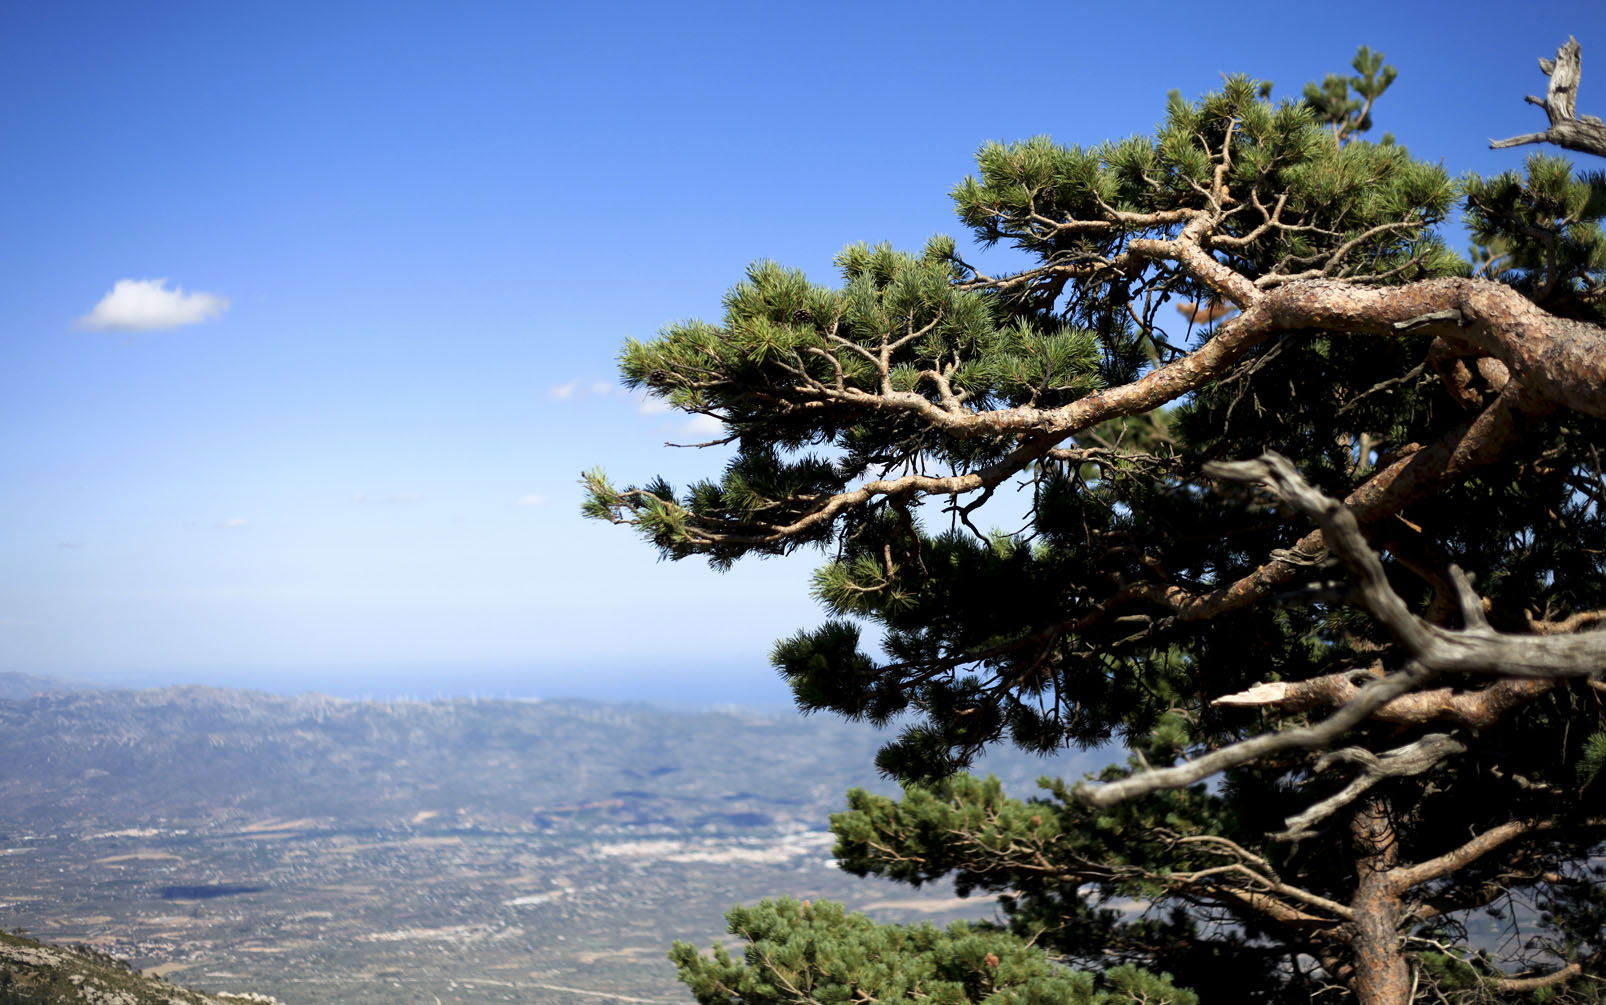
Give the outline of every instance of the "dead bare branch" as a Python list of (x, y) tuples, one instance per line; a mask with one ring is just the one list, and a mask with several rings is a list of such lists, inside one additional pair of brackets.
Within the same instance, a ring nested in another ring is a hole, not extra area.
[(1417, 663), (1373, 681), (1362, 688), (1356, 698), (1328, 718), (1316, 724), (1256, 736), (1171, 767), (1140, 772), (1119, 781), (1098, 784), (1080, 783), (1071, 791), (1084, 802), (1101, 808), (1153, 792), (1184, 787), (1223, 771), (1285, 750), (1312, 749), (1327, 745), (1371, 716), (1374, 711), (1391, 700), (1432, 679), (1436, 672)]
[(1370, 681), (1333, 715), (1314, 725), (1257, 736), (1172, 767), (1140, 772), (1120, 781), (1094, 785), (1083, 782), (1072, 791), (1085, 802), (1100, 808), (1155, 791), (1185, 787), (1221, 771), (1283, 750), (1316, 748), (1330, 743), (1389, 703), (1442, 673), (1488, 675), (1543, 681), (1599, 678), (1606, 669), (1606, 633), (1596, 632), (1564, 636), (1512, 635), (1494, 632), (1483, 618), (1480, 601), (1458, 569), (1452, 572), (1469, 624), (1455, 632), (1417, 618), (1390, 585), (1381, 563), (1366, 541), (1352, 513), (1343, 504), (1310, 486), (1287, 459), (1270, 451), (1255, 461), (1207, 463), (1204, 473), (1219, 480), (1266, 483), (1276, 495), (1318, 523), (1329, 549), (1355, 575), (1361, 603), (1400, 641), (1413, 658), (1406, 669)]
[(1594, 116), (1576, 114), (1577, 93), (1581, 79), (1581, 48), (1575, 37), (1569, 37), (1568, 41), (1559, 47), (1554, 60), (1540, 58), (1539, 64), (1542, 71), (1550, 78), (1545, 99), (1527, 95), (1526, 102), (1544, 107), (1551, 125), (1543, 132), (1526, 134), (1502, 140), (1491, 140), (1490, 148), (1497, 149), (1535, 143), (1549, 143), (1568, 149), (1606, 157), (1606, 122)]
[(1314, 835), (1314, 826), (1353, 801), (1374, 785), (1387, 778), (1413, 776), (1426, 772), (1447, 758), (1466, 750), (1465, 745), (1445, 734), (1432, 732), (1414, 742), (1379, 755), (1358, 747), (1348, 747), (1328, 753), (1316, 762), (1315, 771), (1320, 773), (1339, 761), (1360, 764), (1363, 772), (1340, 792), (1285, 820), (1285, 831), (1273, 836), (1285, 840), (1297, 840)]
[[(1553, 689), (1560, 681), (1525, 678), (1503, 679), (1475, 691), (1445, 687), (1403, 695), (1375, 711), (1372, 720), (1398, 725), (1421, 725), (1435, 721), (1449, 721), (1474, 730), (1486, 730), (1511, 710)], [(1235, 707), (1273, 707), (1282, 715), (1339, 707), (1353, 700), (1366, 680), (1382, 675), (1381, 665), (1363, 670), (1342, 672), (1299, 681), (1262, 682), (1244, 691), (1214, 699), (1212, 705)]]

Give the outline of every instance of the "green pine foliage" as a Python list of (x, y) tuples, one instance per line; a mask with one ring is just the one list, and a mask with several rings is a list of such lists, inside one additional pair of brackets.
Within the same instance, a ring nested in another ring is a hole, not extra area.
[(1507, 172), (1493, 178), (1468, 177), (1463, 183), (1466, 195), (1467, 219), (1476, 247), (1484, 249), (1483, 270), (1545, 302), (1550, 312), (1598, 323), (1606, 318), (1606, 239), (1600, 220), (1606, 216), (1606, 172), (1589, 172), (1574, 176), (1571, 164), (1563, 158), (1535, 154), (1527, 159), (1525, 173)]
[(1335, 74), (1328, 74), (1319, 85), (1311, 83), (1304, 86), (1304, 102), (1323, 122), (1330, 126), (1336, 138), (1343, 140), (1370, 129), (1372, 125), (1370, 113), (1375, 102), (1397, 78), (1397, 68), (1384, 63), (1384, 55), (1361, 46), (1352, 65), (1357, 75), (1349, 77)]
[[(999, 898), (1013, 933), (1079, 967), (1098, 970), (1117, 962), (1153, 964), (1161, 956), (1178, 985), (1220, 992), (1230, 986), (1233, 1001), (1292, 1001), (1318, 992), (1321, 983), (1287, 971), (1277, 947), (1260, 940), (1252, 929), (1209, 934), (1199, 919), (1179, 910), (1135, 913), (1130, 906), (1164, 896), (1155, 870), (1208, 869), (1222, 865), (1217, 850), (1202, 840), (1231, 823), (1229, 802), (1198, 788), (1170, 793), (1161, 800), (1097, 813), (1077, 803), (1062, 780), (1043, 779), (1046, 796), (1026, 801), (1006, 797), (995, 779), (958, 775), (930, 786), (909, 786), (898, 801), (856, 790), (849, 794), (849, 810), (832, 818), (841, 867), (858, 875), (876, 875), (916, 885), (950, 878), (962, 895), (982, 892)], [(1224, 987), (1222, 965), (1238, 968)], [(1128, 772), (1113, 768), (1110, 778)]]
[(731, 932), (746, 942), (739, 962), (721, 945), (708, 957), (688, 943), (676, 943), (670, 955), (698, 1001), (707, 1005), (861, 1005), (866, 1002), (927, 1002), (933, 1005), (1098, 1005), (1198, 1005), (1195, 995), (1172, 986), (1169, 979), (1126, 966), (1113, 967), (1096, 978), (1059, 967), (1028, 943), (989, 926), (956, 923), (942, 930), (930, 925), (884, 925), (845, 911), (840, 904), (782, 899), (732, 909), (727, 916)]
[(1578, 760), (1578, 774), (1580, 784), (1587, 785), (1594, 783), (1606, 767), (1606, 732), (1598, 732), (1590, 736)]

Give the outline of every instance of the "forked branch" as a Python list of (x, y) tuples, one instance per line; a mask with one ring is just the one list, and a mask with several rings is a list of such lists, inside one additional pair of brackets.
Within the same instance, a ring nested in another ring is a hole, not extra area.
[(1320, 525), (1329, 550), (1353, 573), (1360, 602), (1405, 648), (1414, 661), (1437, 672), (1545, 680), (1599, 678), (1606, 670), (1606, 632), (1587, 632), (1570, 635), (1518, 635), (1496, 632), (1483, 621), (1480, 602), (1459, 568), (1451, 567), (1467, 626), (1453, 631), (1418, 618), (1391, 586), (1379, 558), (1364, 538), (1352, 513), (1340, 502), (1327, 496), (1305, 481), (1288, 459), (1270, 451), (1255, 461), (1207, 463), (1205, 474), (1222, 480), (1264, 483), (1274, 494)]
[(1373, 712), (1395, 698), (1432, 679), (1435, 672), (1418, 664), (1366, 684), (1355, 699), (1321, 722), (1280, 732), (1263, 734), (1168, 768), (1146, 770), (1115, 782), (1096, 784), (1081, 782), (1072, 790), (1083, 802), (1101, 808), (1153, 792), (1185, 787), (1224, 771), (1286, 750), (1313, 749), (1328, 745), (1371, 716)]
[(1363, 771), (1340, 792), (1285, 820), (1285, 832), (1274, 836), (1287, 840), (1295, 840), (1314, 835), (1313, 826), (1353, 802), (1374, 785), (1387, 778), (1414, 776), (1424, 773), (1445, 759), (1466, 750), (1464, 745), (1445, 734), (1433, 733), (1405, 746), (1377, 755), (1358, 747), (1348, 747), (1328, 753), (1318, 760), (1315, 769), (1318, 774), (1339, 761), (1359, 764)]

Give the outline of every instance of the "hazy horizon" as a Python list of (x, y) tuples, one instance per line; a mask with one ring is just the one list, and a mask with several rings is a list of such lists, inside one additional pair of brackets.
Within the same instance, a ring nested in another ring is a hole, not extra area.
[(342, 698), (382, 700), (458, 698), (637, 701), (672, 707), (703, 708), (727, 705), (774, 710), (792, 708), (792, 694), (777, 673), (765, 667), (748, 672), (739, 666), (676, 668), (649, 677), (630, 665), (588, 665), (540, 670), (518, 667), (417, 664), (371, 665), (359, 667), (236, 667), (179, 671), (153, 669), (79, 674), (9, 671), (72, 685), (132, 689), (194, 685), (292, 695), (316, 692)]

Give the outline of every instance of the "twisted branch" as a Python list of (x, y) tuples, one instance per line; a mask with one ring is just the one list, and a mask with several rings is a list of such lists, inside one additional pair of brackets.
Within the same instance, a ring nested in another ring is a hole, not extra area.
[(1400, 642), (1412, 659), (1406, 668), (1365, 683), (1337, 712), (1317, 724), (1254, 737), (1172, 767), (1145, 771), (1115, 782), (1100, 784), (1081, 783), (1072, 791), (1086, 803), (1100, 808), (1155, 791), (1185, 787), (1219, 772), (1284, 750), (1316, 748), (1330, 743), (1398, 697), (1444, 673), (1487, 675), (1545, 681), (1600, 678), (1606, 671), (1606, 631), (1570, 635), (1510, 635), (1494, 631), (1483, 617), (1481, 601), (1459, 568), (1450, 568), (1466, 627), (1456, 632), (1417, 618), (1389, 583), (1381, 563), (1366, 541), (1353, 514), (1341, 503), (1309, 485), (1287, 459), (1270, 451), (1255, 461), (1207, 463), (1205, 474), (1223, 480), (1266, 484), (1277, 496), (1319, 524), (1329, 551), (1355, 575), (1359, 600)]
[(1598, 678), (1606, 671), (1606, 632), (1589, 632), (1571, 635), (1515, 635), (1495, 632), (1483, 618), (1482, 603), (1458, 567), (1450, 567), (1467, 626), (1455, 632), (1416, 617), (1390, 584), (1378, 557), (1365, 540), (1353, 515), (1338, 501), (1328, 497), (1305, 481), (1289, 460), (1271, 451), (1254, 461), (1207, 463), (1206, 473), (1222, 480), (1265, 483), (1276, 495), (1320, 525), (1330, 551), (1355, 575), (1359, 600), (1396, 638), (1417, 663), (1435, 672), (1486, 675), (1547, 680)]

